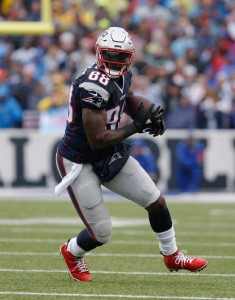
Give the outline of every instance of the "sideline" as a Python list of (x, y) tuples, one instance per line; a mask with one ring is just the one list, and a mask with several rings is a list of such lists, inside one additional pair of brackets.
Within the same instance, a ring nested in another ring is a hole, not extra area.
[[(54, 243), (59, 244), (57, 243), (62, 243), (65, 241), (62, 239), (54, 239), (34, 238), (0, 238), (0, 243), (19, 243), (17, 244), (24, 243), (42, 243), (44, 242), (52, 244)], [(145, 246), (152, 246), (156, 245), (156, 241), (144, 241), (134, 240), (130, 241), (122, 240), (116, 240), (112, 241), (109, 241), (110, 245), (118, 245), (127, 246), (131, 245), (140, 246), (138, 245)], [(235, 247), (235, 243), (233, 242), (201, 242), (199, 247), (227, 247), (225, 248), (231, 247)], [(193, 246), (197, 246), (199, 242), (188, 242), (178, 241), (177, 244), (180, 245)]]
[[(127, 253), (92, 253), (93, 258), (94, 257), (120, 257), (139, 258), (150, 258), (148, 259), (157, 258), (162, 258), (162, 254), (152, 254), (144, 253), (141, 254), (137, 253), (131, 253), (133, 254)], [(9, 256), (55, 256), (59, 256), (59, 252), (0, 252), (0, 255)], [(219, 260), (217, 259), (228, 260), (235, 260), (235, 256), (225, 256), (211, 255), (207, 255), (201, 254), (197, 256), (203, 257), (207, 259), (214, 259)]]
[(26, 292), (12, 292), (8, 291), (6, 292), (0, 292), (0, 295), (19, 295), (40, 296), (48, 296), (69, 297), (86, 297), (91, 298), (89, 297), (110, 298), (115, 298), (113, 299), (119, 298), (140, 299), (176, 299), (195, 300), (235, 300), (235, 298), (225, 298), (197, 297), (177, 296), (171, 296), (141, 295), (135, 295), (115, 294), (78, 294), (58, 293), (46, 293)]
[[(48, 188), (4, 188), (0, 190), (0, 201), (9, 200), (20, 201), (24, 200), (41, 201), (68, 201), (69, 199), (65, 191), (61, 196), (57, 197), (54, 192), (54, 189)], [(235, 193), (225, 192), (210, 192), (188, 193), (171, 193), (163, 192), (167, 202), (182, 203), (204, 203), (235, 204)], [(103, 188), (104, 201), (130, 201), (114, 193), (105, 188)]]
[[(186, 273), (171, 272), (173, 273), (165, 272), (134, 272), (114, 271), (99, 271), (91, 270), (91, 273), (96, 274), (104, 274), (125, 275), (135, 275), (164, 276), (191, 276), (202, 277), (200, 276), (207, 277), (235, 277), (235, 274), (228, 274), (224, 273), (222, 274), (215, 273), (217, 274), (211, 273)], [(0, 273), (3, 272), (24, 273), (68, 273), (68, 271), (66, 270), (52, 270), (32, 269), (0, 269)]]

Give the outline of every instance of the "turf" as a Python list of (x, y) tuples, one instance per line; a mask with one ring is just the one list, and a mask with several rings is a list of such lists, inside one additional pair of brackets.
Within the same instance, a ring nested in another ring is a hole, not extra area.
[(55, 201), (30, 201), (0, 200), (0, 299), (8, 300), (35, 299), (78, 299), (82, 300), (93, 299), (188, 299), (235, 299), (235, 204), (223, 204), (221, 198), (221, 204), (173, 203), (168, 203), (174, 222), (179, 248), (187, 250), (189, 254), (205, 257), (209, 261), (208, 268), (197, 274), (184, 271), (170, 273), (163, 264), (156, 239), (149, 227), (145, 210), (127, 201), (107, 201), (107, 206), (113, 219), (114, 227), (110, 243), (94, 250), (92, 254), (87, 257), (86, 261), (92, 273), (92, 282), (88, 283), (76, 282), (70, 279), (64, 262), (59, 254), (59, 248), (61, 244), (78, 233), (82, 226), (70, 202), (61, 200)]

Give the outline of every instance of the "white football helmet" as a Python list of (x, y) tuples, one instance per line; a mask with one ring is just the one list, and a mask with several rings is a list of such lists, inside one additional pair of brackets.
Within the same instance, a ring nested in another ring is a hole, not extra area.
[(122, 28), (118, 27), (110, 27), (99, 35), (96, 44), (96, 48), (97, 66), (103, 71), (111, 78), (117, 78), (124, 74), (128, 71), (132, 61), (135, 49), (131, 38), (126, 30)]

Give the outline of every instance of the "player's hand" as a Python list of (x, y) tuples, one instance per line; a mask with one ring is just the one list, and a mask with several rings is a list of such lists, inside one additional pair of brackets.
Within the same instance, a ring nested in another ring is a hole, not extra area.
[(165, 131), (166, 128), (164, 120), (163, 119), (158, 123), (157, 127), (156, 124), (154, 127), (153, 125), (151, 129), (150, 127), (147, 131), (151, 136), (152, 134), (154, 138), (155, 137), (159, 135), (163, 135)]
[(154, 118), (155, 113), (154, 110), (154, 104), (152, 104), (145, 112), (143, 103), (141, 103), (138, 108), (138, 111), (133, 121), (133, 123), (137, 129), (139, 133), (142, 133), (149, 129), (151, 129), (150, 124), (152, 123), (151, 119)]
[(152, 136), (155, 137), (164, 133), (166, 128), (165, 125), (163, 118), (163, 110), (159, 105), (158, 107), (154, 107), (152, 112), (153, 114), (151, 118), (151, 123), (149, 127), (146, 131), (149, 132), (150, 135), (154, 135)]

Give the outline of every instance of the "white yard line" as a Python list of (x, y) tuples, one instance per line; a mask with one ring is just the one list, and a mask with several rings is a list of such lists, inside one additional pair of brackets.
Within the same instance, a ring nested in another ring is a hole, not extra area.
[[(177, 241), (178, 246), (179, 245), (187, 246), (191, 246), (210, 247), (235, 247), (235, 243), (225, 242), (215, 242), (217, 243), (209, 242), (185, 242)], [(122, 246), (129, 245), (141, 245), (141, 246), (145, 245), (147, 246), (156, 244), (155, 242), (147, 241), (129, 241), (119, 240), (115, 240), (110, 242), (111, 244), (120, 245), (124, 245)]]
[[(6, 218), (1, 218), (0, 221), (0, 225), (2, 226), (6, 225), (10, 226), (15, 225), (23, 226), (32, 225), (67, 225), (65, 226), (72, 225), (77, 226), (83, 224), (80, 218), (78, 217), (73, 218), (69, 217), (65, 218), (57, 217), (35, 217), (33, 218), (14, 219)], [(149, 224), (148, 218), (118, 218), (112, 217), (112, 223), (113, 227), (133, 227), (147, 225)]]
[[(162, 254), (149, 254), (141, 253), (143, 254), (135, 253), (93, 253), (92, 251), (92, 256), (97, 257), (121, 257), (140, 258), (162, 258)], [(11, 252), (7, 251), (7, 252), (2, 251), (1, 253), (0, 251), (0, 255), (11, 256), (59, 256), (59, 251), (57, 252)], [(234, 260), (235, 256), (225, 256), (207, 255), (202, 254), (197, 256), (203, 257), (207, 259), (215, 259), (230, 260)]]
[[(235, 232), (234, 234), (230, 232), (210, 232), (202, 231), (204, 232), (199, 231), (195, 232), (191, 231), (184, 231), (176, 230), (176, 234), (177, 236), (196, 237), (214, 237), (212, 238), (221, 237), (227, 237), (231, 238), (234, 237), (235, 239)], [(129, 236), (153, 236), (153, 232), (143, 231), (145, 230), (141, 231), (137, 230), (115, 230), (112, 234), (112, 235), (119, 234)]]
[(68, 297), (85, 297), (89, 298), (93, 297), (102, 298), (112, 298), (116, 299), (118, 298), (139, 299), (176, 299), (195, 300), (235, 300), (235, 298), (224, 298), (198, 297), (176, 296), (172, 296), (142, 295), (136, 295), (116, 294), (86, 294), (56, 293), (50, 293), (22, 292), (15, 292), (7, 291), (5, 292), (0, 292), (0, 295), (18, 295), (39, 296), (47, 296)]
[[(16, 226), (47, 225), (62, 225), (67, 227), (65, 228), (69, 228), (72, 226), (75, 228), (80, 225), (83, 225), (82, 221), (78, 217), (73, 218), (69, 217), (65, 218), (55, 217), (36, 217), (32, 218), (15, 219), (7, 218), (0, 218), (0, 226)], [(208, 222), (208, 220), (197, 222), (187, 222), (181, 221), (180, 223), (176, 220), (172, 219), (175, 226), (183, 227), (183, 228), (187, 227), (194, 228), (213, 229), (218, 228), (235, 228), (235, 224), (233, 219), (231, 217), (231, 221), (225, 218), (222, 222)], [(149, 226), (149, 222), (148, 218), (120, 218), (112, 217), (112, 224), (114, 228), (122, 227), (126, 227)]]
[[(13, 243), (43, 243), (41, 242), (48, 243), (63, 243), (64, 241), (65, 240), (59, 239), (52, 239), (34, 238), (36, 239), (28, 238), (0, 238), (0, 242)], [(182, 242), (178, 241), (177, 244), (180, 245), (192, 246), (209, 247), (235, 247), (235, 243), (223, 242), (211, 243), (207, 242), (203, 242), (197, 243), (199, 242)], [(110, 244), (117, 245), (124, 245), (122, 246), (129, 245), (134, 245), (138, 246), (139, 245), (143, 246), (156, 245), (156, 241), (143, 241), (135, 240), (131, 241), (119, 240), (113, 240), (115, 241), (110, 241)]]
[[(77, 230), (75, 229), (70, 229), (72, 228), (65, 229), (47, 228), (43, 229), (35, 228), (24, 228), (14, 227), (10, 227), (6, 230), (9, 232), (13, 232), (32, 233), (49, 233), (47, 234), (54, 233), (73, 233)], [(201, 232), (197, 231), (183, 231), (177, 230), (177, 236), (195, 236), (220, 237), (227, 237), (231, 238), (234, 237), (235, 239), (235, 233), (233, 234), (229, 232), (215, 232), (205, 231)], [(140, 230), (138, 228), (135, 230), (123, 230), (115, 229), (112, 234), (113, 235), (119, 234), (123, 235), (132, 236), (153, 236), (153, 232), (150, 231)]]
[[(101, 270), (99, 271), (91, 270), (91, 273), (97, 274), (101, 274), (126, 275), (145, 275), (154, 276), (152, 275), (159, 276), (197, 276), (202, 277), (200, 276), (209, 277), (235, 277), (235, 274), (218, 274), (210, 273), (212, 274), (202, 273), (194, 273), (190, 272), (186, 273), (171, 272), (173, 273), (167, 272), (133, 272), (113, 271), (107, 271)], [(24, 273), (66, 273), (69, 271), (65, 270), (50, 270), (30, 269), (25, 269), (27, 270), (21, 269), (0, 269), (0, 273), (3, 272)]]

